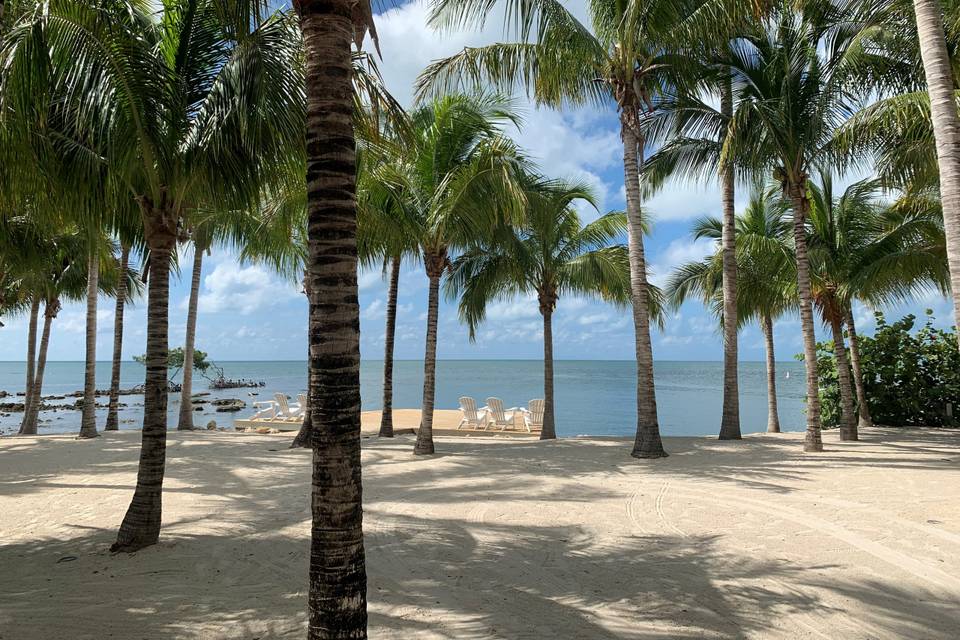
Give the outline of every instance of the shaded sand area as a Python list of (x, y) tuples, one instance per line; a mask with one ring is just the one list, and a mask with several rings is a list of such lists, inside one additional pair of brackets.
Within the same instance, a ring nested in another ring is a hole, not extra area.
[[(835, 432), (825, 434), (825, 453), (802, 455), (799, 434), (749, 436), (741, 443), (695, 438), (667, 438), (668, 460), (640, 462), (628, 457), (630, 442), (610, 439), (578, 439), (547, 443), (511, 438), (438, 438), (435, 458), (414, 458), (411, 436), (364, 440), (365, 519), (371, 638), (398, 639), (906, 638), (956, 638), (960, 632), (960, 431), (873, 429), (858, 443), (840, 443)], [(140, 434), (120, 431), (86, 442), (63, 436), (0, 439), (0, 636), (3, 640), (221, 638), (299, 638), (304, 636), (307, 581), (309, 451), (286, 449), (291, 436), (222, 432), (170, 433), (162, 543), (135, 554), (110, 555), (107, 550), (130, 498), (136, 470)]]

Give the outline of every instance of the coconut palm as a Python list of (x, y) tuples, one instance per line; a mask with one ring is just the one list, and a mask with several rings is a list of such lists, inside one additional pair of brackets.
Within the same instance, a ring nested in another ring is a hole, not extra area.
[(399, 152), (402, 142), (398, 139), (365, 150), (358, 171), (358, 252), (362, 266), (373, 268), (381, 264), (384, 272), (390, 271), (385, 314), (384, 361), (381, 421), (379, 431), (379, 437), (393, 437), (393, 367), (400, 271), (404, 257), (418, 256), (417, 227), (408, 223), (416, 219), (416, 214), (406, 209), (412, 201), (404, 197), (403, 191), (392, 188), (384, 179), (390, 175), (390, 168), (386, 167), (386, 177), (380, 170), (382, 162), (389, 161), (390, 152), (384, 153), (388, 148)]
[(544, 413), (540, 439), (556, 439), (555, 424), (552, 318), (560, 298), (566, 295), (594, 296), (622, 304), (630, 303), (630, 272), (626, 246), (615, 242), (626, 232), (627, 220), (622, 212), (609, 213), (584, 226), (574, 208), (577, 199), (595, 205), (594, 195), (586, 184), (531, 177), (526, 196), (527, 207), (524, 221), (518, 226), (502, 225), (490, 234), (481, 238), (453, 261), (445, 289), (450, 298), (460, 297), (459, 307), (460, 317), (469, 327), (472, 340), (479, 324), (484, 320), (487, 306), (491, 301), (535, 293), (543, 320), (544, 358)]
[[(785, 215), (786, 209), (778, 198), (762, 191), (755, 191), (744, 211), (736, 217), (735, 231), (738, 269), (737, 308), (738, 329), (750, 321), (758, 321), (764, 336), (767, 379), (768, 411), (767, 432), (780, 433), (776, 386), (776, 367), (773, 324), (778, 317), (796, 308), (796, 281), (794, 257), (790, 243), (790, 224)], [(698, 298), (722, 321), (725, 308), (722, 285), (723, 271), (722, 245), (718, 243), (716, 252), (703, 260), (681, 264), (670, 276), (665, 291), (666, 299), (675, 309), (691, 298)], [(696, 239), (708, 238), (720, 243), (723, 237), (723, 221), (715, 218), (703, 218), (694, 225), (693, 234)]]
[[(265, 1), (179, 0), (165, 3), (159, 15), (141, 3), (116, 0), (93, 4), (61, 0), (40, 3), (22, 11), (4, 40), (4, 54), (14, 72), (27, 74), (49, 60), (53, 101), (71, 116), (60, 120), (70, 141), (80, 141), (75, 156), (108, 170), (108, 194), (135, 199), (141, 211), (148, 262), (147, 363), (141, 457), (137, 486), (114, 549), (133, 550), (155, 543), (159, 535), (166, 432), (166, 357), (170, 259), (183, 221), (197, 208), (237, 208), (258, 197), (262, 183), (302, 132), (303, 113), (292, 21), (284, 14), (268, 15)], [(9, 90), (30, 89), (29, 81), (8, 82)], [(49, 57), (35, 58), (35, 51), (49, 52)]]
[[(882, 204), (877, 181), (864, 181), (850, 185), (839, 198), (832, 197), (832, 179), (822, 176), (820, 185), (811, 185), (811, 218), (810, 239), (815, 298), (826, 322), (832, 325), (838, 368), (845, 356), (849, 356), (859, 420), (849, 415), (844, 418), (845, 438), (855, 440), (858, 428), (872, 426), (861, 369), (853, 311), (854, 299), (875, 307), (908, 299), (919, 290), (932, 288), (945, 295), (949, 289), (949, 275), (942, 215), (938, 199), (906, 194), (890, 206)], [(840, 370), (842, 406), (853, 402), (853, 394), (842, 386), (850, 384)], [(840, 324), (845, 324), (850, 342), (849, 350), (844, 348)]]
[(455, 94), (434, 101), (411, 114), (412, 132), (409, 144), (396, 152), (376, 169), (378, 178), (394, 192), (396, 201), (404, 203), (395, 209), (395, 213), (410, 216), (401, 223), (415, 238), (429, 283), (422, 416), (415, 449), (416, 454), (433, 454), (432, 427), (435, 386), (437, 334), (441, 278), (448, 269), (453, 252), (468, 246), (498, 223), (519, 220), (523, 213), (522, 171), (526, 163), (513, 142), (502, 134), (500, 127), (518, 121), (508, 101), (494, 96), (473, 97)]
[(960, 116), (957, 111), (954, 68), (948, 53), (944, 29), (943, 7), (941, 3), (933, 0), (913, 0), (919, 44), (928, 91), (933, 132), (936, 144), (944, 225), (953, 296), (955, 318), (960, 319)]
[[(507, 91), (522, 82), (539, 104), (555, 106), (592, 104), (603, 107), (615, 103), (620, 119), (626, 194), (637, 373), (637, 433), (632, 455), (639, 458), (656, 458), (665, 456), (659, 431), (653, 374), (653, 359), (649, 328), (648, 287), (644, 250), (638, 165), (642, 162), (646, 142), (640, 124), (662, 91), (681, 82), (683, 67), (677, 64), (681, 41), (690, 35), (691, 23), (702, 23), (722, 6), (741, 13), (737, 3), (662, 0), (651, 2), (598, 0), (590, 3), (591, 31), (556, 0), (521, 1), (505, 0), (508, 20), (517, 42), (465, 49), (452, 57), (435, 62), (420, 76), (420, 92), (443, 90), (462, 85), (490, 84)], [(433, 23), (444, 27), (482, 24), (494, 3), (484, 0), (437, 0), (432, 13)]]
[(306, 57), (306, 163), (309, 275), (310, 412), (316, 428), (312, 434), (313, 476), (311, 498), (313, 522), (311, 543), (308, 639), (367, 638), (366, 578), (362, 528), (362, 498), (360, 458), (359, 319), (357, 280), (355, 182), (355, 142), (352, 117), (354, 94), (351, 84), (351, 43), (361, 44), (366, 31), (374, 27), (368, 0), (298, 0), (293, 4), (299, 15)]
[(819, 398), (809, 259), (806, 241), (806, 223), (810, 205), (807, 191), (810, 173), (825, 165), (830, 158), (829, 145), (835, 128), (849, 117), (858, 104), (848, 81), (860, 59), (851, 45), (857, 43), (857, 36), (871, 26), (869, 13), (857, 14), (857, 3), (813, 3), (800, 5), (784, 0), (771, 8), (768, 16), (758, 21), (752, 32), (731, 42), (726, 68), (734, 80), (735, 108), (722, 151), (722, 160), (747, 177), (772, 174), (793, 207), (794, 238), (807, 384), (807, 428), (804, 451), (822, 451)]

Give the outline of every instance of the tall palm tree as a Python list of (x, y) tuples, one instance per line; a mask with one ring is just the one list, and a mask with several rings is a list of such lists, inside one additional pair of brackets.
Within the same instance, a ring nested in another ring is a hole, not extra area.
[[(114, 550), (135, 550), (156, 542), (159, 536), (166, 435), (167, 377), (167, 321), (170, 259), (183, 221), (197, 208), (239, 208), (258, 197), (263, 183), (302, 133), (303, 111), (293, 26), (286, 14), (269, 14), (264, 0), (221, 2), (213, 0), (177, 0), (165, 3), (160, 14), (138, 2), (115, 0), (93, 4), (59, 0), (35, 3), (21, 14), (4, 39), (4, 54), (13, 73), (23, 74), (23, 79), (6, 84), (12, 91), (31, 88), (26, 78), (41, 65), (49, 64), (53, 102), (72, 116), (56, 121), (78, 160), (105, 168), (110, 194), (126, 203), (132, 197), (139, 205), (148, 255), (147, 364), (140, 466), (133, 500), (119, 531)], [(37, 51), (49, 52), (49, 57), (35, 57)], [(241, 107), (256, 103), (257, 109)]]
[(446, 293), (452, 298), (460, 297), (459, 309), (461, 318), (469, 325), (472, 340), (475, 330), (485, 317), (487, 305), (494, 300), (535, 293), (543, 320), (544, 357), (544, 414), (540, 439), (556, 439), (552, 318), (560, 297), (569, 294), (595, 296), (621, 304), (628, 304), (630, 299), (630, 272), (626, 246), (614, 243), (626, 232), (627, 222), (624, 213), (611, 213), (583, 226), (573, 205), (579, 199), (594, 205), (594, 196), (586, 184), (553, 181), (531, 176), (526, 198), (527, 208), (524, 221), (518, 226), (502, 225), (488, 236), (482, 237), (454, 260), (446, 284)]
[(913, 0), (921, 56), (928, 89), (934, 136), (936, 144), (944, 225), (953, 296), (954, 316), (960, 322), (960, 116), (957, 111), (956, 88), (953, 65), (948, 54), (944, 30), (942, 3), (932, 0)]
[[(743, 3), (708, 1), (660, 0), (650, 2), (597, 0), (590, 3), (591, 31), (556, 0), (505, 0), (508, 21), (517, 42), (465, 49), (452, 57), (433, 63), (420, 78), (420, 92), (468, 84), (491, 84), (508, 91), (521, 82), (540, 104), (555, 106), (592, 104), (603, 107), (615, 103), (620, 119), (626, 197), (637, 369), (637, 432), (632, 455), (639, 458), (665, 457), (659, 431), (654, 384), (652, 347), (649, 328), (648, 285), (642, 234), (641, 196), (638, 165), (642, 164), (646, 139), (641, 124), (662, 92), (684, 82), (684, 69), (677, 56), (694, 27), (722, 14), (721, 8), (740, 15)], [(432, 22), (443, 27), (482, 24), (495, 3), (484, 0), (437, 0), (432, 15)]]
[(351, 84), (351, 45), (356, 39), (358, 48), (367, 30), (373, 28), (371, 10), (367, 0), (298, 0), (293, 4), (299, 15), (306, 56), (306, 164), (309, 271), (310, 408), (313, 424), (312, 538), (311, 543), (308, 639), (367, 638), (366, 578), (362, 528), (362, 496), (360, 454), (359, 311), (357, 292), (356, 210), (355, 201), (355, 140), (352, 120), (354, 93)]
[(403, 224), (415, 237), (429, 283), (422, 414), (415, 450), (416, 454), (433, 454), (432, 426), (435, 389), (437, 334), (441, 279), (448, 270), (452, 253), (467, 246), (498, 223), (520, 220), (523, 213), (522, 172), (525, 162), (513, 142), (502, 134), (500, 126), (518, 121), (506, 100), (491, 96), (472, 97), (455, 94), (434, 101), (411, 114), (412, 130), (411, 141), (376, 169), (379, 179), (393, 191), (396, 200), (405, 204), (396, 208), (396, 213), (405, 216)]
[(859, 59), (854, 48), (858, 36), (871, 25), (869, 12), (857, 13), (857, 3), (814, 3), (798, 5), (788, 0), (783, 0), (770, 9), (769, 15), (758, 21), (752, 31), (731, 43), (726, 66), (734, 80), (735, 108), (723, 146), (722, 160), (749, 177), (768, 173), (780, 184), (784, 195), (792, 204), (800, 313), (803, 335), (807, 390), (807, 428), (804, 451), (822, 451), (819, 396), (810, 269), (806, 238), (806, 225), (810, 204), (807, 191), (810, 173), (830, 161), (829, 146), (835, 128), (849, 117), (857, 106), (856, 97), (848, 81)]
[[(796, 308), (796, 286), (795, 263), (790, 240), (790, 224), (785, 215), (785, 207), (780, 200), (765, 192), (756, 191), (745, 209), (736, 219), (736, 244), (738, 269), (737, 318), (739, 328), (752, 320), (757, 321), (764, 335), (767, 381), (768, 413), (767, 432), (780, 433), (776, 386), (776, 367), (773, 324), (778, 317)], [(716, 252), (702, 261), (685, 263), (677, 267), (668, 281), (665, 293), (670, 304), (676, 308), (692, 297), (697, 297), (722, 320), (724, 314), (722, 245), (718, 244)], [(723, 220), (705, 217), (693, 226), (694, 238), (708, 238), (720, 243), (723, 236)]]

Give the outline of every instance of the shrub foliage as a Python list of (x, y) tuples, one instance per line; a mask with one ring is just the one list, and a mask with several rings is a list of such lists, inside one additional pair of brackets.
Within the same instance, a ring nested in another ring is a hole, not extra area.
[[(881, 312), (876, 313), (876, 330), (874, 336), (858, 336), (866, 397), (874, 423), (893, 426), (955, 426), (958, 422), (955, 417), (960, 411), (960, 355), (955, 331), (934, 328), (932, 310), (926, 310), (926, 322), (917, 330), (917, 316), (909, 315), (889, 325)], [(818, 358), (823, 427), (838, 427), (840, 418), (840, 396), (836, 362), (833, 351), (833, 341), (818, 343)], [(954, 419), (947, 415), (947, 405), (952, 404)]]

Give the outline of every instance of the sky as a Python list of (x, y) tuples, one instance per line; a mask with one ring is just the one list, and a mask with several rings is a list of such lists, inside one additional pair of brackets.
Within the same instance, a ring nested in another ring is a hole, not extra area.
[[(299, 360), (305, 358), (307, 305), (298, 283), (286, 281), (266, 266), (240, 264), (228, 250), (215, 247), (203, 266), (196, 345), (214, 360)], [(524, 119), (519, 129), (509, 132), (549, 176), (588, 180), (597, 192), (601, 212), (625, 207), (618, 120), (614, 111), (592, 108), (559, 111), (538, 109), (521, 94), (515, 96)], [(382, 11), (375, 18), (383, 57), (378, 64), (389, 90), (403, 105), (412, 105), (414, 79), (428, 63), (464, 48), (500, 41), (502, 22), (494, 16), (481, 31), (436, 33), (427, 23), (428, 4), (415, 1)], [(444, 359), (538, 359), (542, 357), (542, 323), (535, 298), (519, 298), (493, 303), (473, 343), (466, 327), (458, 321), (456, 302), (444, 300), (440, 307), (438, 358)], [(661, 285), (674, 266), (713, 253), (710, 241), (693, 241), (688, 229), (697, 217), (720, 214), (720, 194), (716, 185), (673, 183), (645, 203), (644, 212), (653, 222), (652, 233), (644, 241), (652, 280)], [(554, 320), (555, 357), (559, 359), (632, 359), (633, 335), (629, 312), (592, 299), (560, 298)], [(688, 303), (668, 317), (664, 331), (653, 329), (654, 358), (661, 360), (722, 360), (722, 346), (716, 320), (697, 303)], [(395, 355), (399, 359), (422, 359), (426, 316), (427, 278), (421, 266), (405, 262), (401, 273)], [(379, 359), (383, 355), (386, 288), (384, 274), (378, 268), (359, 273), (362, 358)], [(67, 301), (52, 327), (49, 360), (83, 360), (85, 306)], [(171, 276), (170, 345), (183, 344), (190, 273)], [(125, 312), (124, 360), (145, 352), (145, 299), (139, 299)], [(24, 360), (27, 317), (4, 318), (5, 327), (0, 330), (0, 360)], [(891, 318), (932, 308), (940, 326), (953, 325), (948, 302), (936, 294), (922, 294), (918, 299), (885, 310)], [(788, 360), (803, 349), (798, 317), (786, 316), (774, 324), (778, 360)], [(112, 352), (114, 300), (99, 300), (97, 358), (106, 361)], [(739, 341), (741, 360), (764, 360), (763, 338), (757, 326), (744, 328)], [(857, 306), (858, 331), (870, 334), (874, 323), (872, 310)], [(580, 20), (586, 20), (586, 0), (563, 2)], [(192, 262), (192, 248), (179, 256), (186, 270)], [(737, 208), (745, 204), (746, 192), (741, 188)], [(584, 210), (587, 221), (598, 213)], [(818, 336), (825, 339), (826, 333), (818, 326)]]

